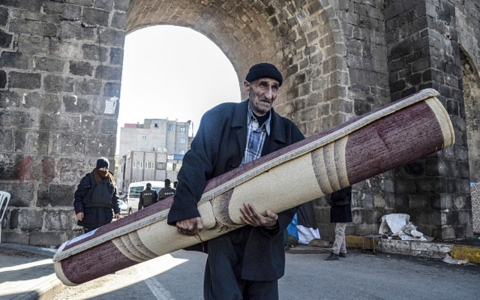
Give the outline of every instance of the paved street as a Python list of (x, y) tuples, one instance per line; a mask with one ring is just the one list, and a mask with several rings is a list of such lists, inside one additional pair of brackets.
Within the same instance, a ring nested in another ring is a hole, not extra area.
[[(480, 299), (480, 265), (451, 265), (438, 260), (431, 260), (381, 253), (372, 256), (371, 252), (363, 253), (358, 250), (351, 250), (348, 257), (339, 261), (324, 261), (329, 253), (324, 249), (308, 252), (294, 251), (287, 252), (287, 264), (286, 275), (279, 281), (280, 299), (286, 300), (295, 299), (413, 299)], [(53, 299), (154, 299), (171, 300), (202, 299), (203, 271), (206, 255), (196, 252), (178, 251), (78, 286), (66, 288)]]

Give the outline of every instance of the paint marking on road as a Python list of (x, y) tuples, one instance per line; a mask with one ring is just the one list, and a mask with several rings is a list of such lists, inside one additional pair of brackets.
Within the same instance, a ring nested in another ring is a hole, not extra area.
[(148, 278), (143, 281), (147, 284), (147, 285), (155, 297), (159, 300), (175, 300), (175, 298), (171, 295), (169, 291), (163, 287), (163, 286), (159, 281), (154, 278)]
[[(140, 278), (145, 282), (151, 291), (154, 296), (159, 300), (175, 300), (171, 293), (157, 280), (154, 276), (166, 271), (171, 268), (176, 266), (187, 261), (183, 259), (175, 259), (169, 255), (165, 255), (156, 259), (159, 264), (147, 263), (142, 263), (135, 266)], [(163, 266), (159, 269), (158, 265)]]

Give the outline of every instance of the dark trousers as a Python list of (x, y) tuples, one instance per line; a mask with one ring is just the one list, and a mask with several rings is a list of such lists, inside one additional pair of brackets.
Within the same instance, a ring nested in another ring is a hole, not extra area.
[(250, 281), (241, 279), (244, 252), (247, 239), (249, 233), (242, 230), (237, 230), (209, 241), (208, 244), (208, 257), (206, 265), (204, 281), (204, 299), (209, 300), (276, 300), (279, 298), (278, 293), (278, 281)]

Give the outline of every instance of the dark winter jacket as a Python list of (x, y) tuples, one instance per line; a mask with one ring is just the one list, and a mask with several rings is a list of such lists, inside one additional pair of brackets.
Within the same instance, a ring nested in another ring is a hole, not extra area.
[[(200, 217), (197, 206), (206, 185), (206, 181), (234, 169), (240, 165), (245, 152), (247, 133), (247, 120), (248, 100), (240, 103), (228, 103), (220, 104), (204, 114), (198, 131), (189, 151), (185, 154), (178, 178), (178, 183), (174, 200), (168, 216), (168, 224), (172, 225), (181, 220)], [(248, 225), (236, 230), (249, 231), (245, 252), (242, 273), (242, 278), (247, 280), (264, 281), (278, 280), (284, 273), (285, 260), (283, 232), (291, 221), (298, 208), (293, 208), (278, 214), (279, 229), (272, 232), (263, 227), (252, 227)], [(272, 108), (271, 129), (271, 135), (266, 139), (263, 153), (269, 153), (304, 139), (303, 135), (293, 122), (275, 113)]]
[[(97, 207), (85, 207), (84, 200), (89, 190), (95, 186), (95, 184), (91, 182), (91, 178), (90, 173), (83, 177), (78, 186), (74, 196), (74, 204), (75, 214), (82, 212), (84, 213), (84, 217), (82, 221), (77, 221), (77, 224), (91, 230), (112, 222), (113, 216), (112, 209), (115, 214), (120, 213), (120, 210), (118, 204), (118, 197), (116, 193), (116, 190), (111, 179), (113, 174), (109, 173), (111, 175), (101, 179), (103, 183), (108, 184), (112, 189), (111, 208)], [(95, 170), (91, 173), (95, 172)]]
[(331, 194), (327, 196), (327, 202), (331, 205), (330, 216), (330, 223), (345, 223), (352, 222), (351, 201), (351, 196), (352, 190), (351, 186), (345, 188)]
[[(158, 195), (157, 192), (149, 187), (147, 187), (146, 190), (142, 191), (140, 195), (138, 207), (138, 210), (142, 210), (140, 209), (147, 207), (152, 204), (157, 202)], [(146, 197), (151, 197), (151, 200), (149, 204), (146, 203)]]

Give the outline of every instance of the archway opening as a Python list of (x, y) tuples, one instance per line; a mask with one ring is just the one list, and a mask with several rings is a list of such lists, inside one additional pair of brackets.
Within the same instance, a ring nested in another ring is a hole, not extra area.
[(191, 120), (193, 125), (191, 129), (191, 134), (195, 134), (201, 117), (205, 111), (222, 102), (240, 102), (240, 88), (237, 75), (230, 61), (220, 49), (213, 42), (203, 35), (191, 29), (184, 27), (165, 25), (159, 25), (141, 29), (127, 35), (125, 45), (117, 138), (117, 154), (122, 156), (126, 153), (119, 153), (120, 129), (126, 123), (134, 124), (141, 123), (146, 119), (163, 119), (178, 120), (184, 122)]

